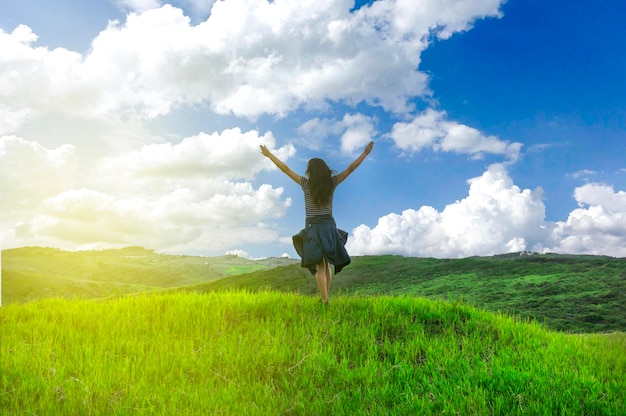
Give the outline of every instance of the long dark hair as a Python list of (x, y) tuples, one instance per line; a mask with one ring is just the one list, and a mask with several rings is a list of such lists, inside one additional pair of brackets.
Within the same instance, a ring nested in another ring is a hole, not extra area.
[(307, 167), (306, 174), (308, 178), (309, 189), (314, 205), (321, 207), (327, 205), (331, 200), (333, 189), (333, 183), (332, 178), (333, 172), (323, 160), (318, 158), (314, 158), (309, 160)]

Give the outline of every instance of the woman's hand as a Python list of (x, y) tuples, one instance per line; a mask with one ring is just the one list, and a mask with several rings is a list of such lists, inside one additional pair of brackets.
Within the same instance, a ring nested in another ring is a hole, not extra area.
[(260, 145), (261, 153), (265, 156), (269, 158), (279, 169), (290, 177), (294, 181), (299, 184), (301, 183), (302, 177), (294, 172), (283, 162), (273, 155), (265, 145)]
[(369, 155), (373, 148), (374, 142), (372, 141), (371, 140), (365, 148), (363, 152), (365, 155)]
[(372, 140), (365, 148), (360, 156), (356, 159), (343, 171), (337, 176), (339, 183), (343, 182), (363, 161), (369, 154), (372, 151), (374, 143)]
[(267, 148), (265, 145), (260, 145), (261, 152), (264, 156), (268, 157), (272, 154)]

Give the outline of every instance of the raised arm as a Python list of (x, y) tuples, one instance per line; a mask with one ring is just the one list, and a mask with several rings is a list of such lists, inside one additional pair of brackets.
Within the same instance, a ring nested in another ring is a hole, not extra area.
[(373, 149), (373, 141), (371, 141), (365, 148), (360, 156), (356, 159), (343, 171), (337, 176), (339, 183), (343, 182), (354, 170), (356, 170)]
[(269, 158), (280, 170), (286, 174), (293, 180), (300, 185), (302, 177), (291, 170), (285, 163), (280, 160), (270, 152), (265, 145), (260, 145), (261, 153), (265, 156)]

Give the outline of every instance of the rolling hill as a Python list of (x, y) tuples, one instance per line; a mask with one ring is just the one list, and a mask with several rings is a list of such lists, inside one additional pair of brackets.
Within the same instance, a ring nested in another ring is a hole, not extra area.
[(450, 260), (393, 256), (355, 257), (352, 265), (335, 278), (331, 306), (319, 305), (313, 277), (292, 259), (253, 261), (231, 256), (212, 258), (162, 255), (137, 247), (118, 250), (70, 253), (50, 249), (30, 248), (2, 251), (3, 288), (14, 301), (0, 309), (0, 414), (216, 414), (379, 415), (430, 414), (522, 415), (541, 414), (623, 415), (626, 401), (626, 321), (626, 259), (593, 256), (511, 255)]
[[(511, 255), (454, 259), (412, 258), (398, 256), (377, 256), (355, 257), (351, 265), (334, 278), (332, 292), (359, 295), (410, 295), (442, 300), (460, 300), (471, 305), (493, 311), (502, 311), (544, 323), (552, 329), (571, 332), (626, 331), (626, 259), (600, 256), (568, 255), (518, 255)], [(280, 268), (247, 273), (210, 282), (188, 286), (180, 289), (204, 292), (239, 289), (237, 290), (255, 291), (268, 289), (314, 295), (317, 291), (314, 279), (308, 272), (297, 265), (290, 265)]]
[[(405, 295), (426, 297), (431, 299), (459, 301), (491, 311), (501, 311), (542, 323), (552, 329), (568, 332), (591, 332), (626, 331), (626, 259), (601, 256), (514, 253), (505, 255), (456, 259), (412, 258), (393, 255), (354, 257), (351, 265), (334, 278), (331, 294), (370, 295)], [(29, 247), (2, 251), (3, 304), (24, 302), (49, 297), (64, 297), (90, 299), (144, 292), (168, 290), (203, 292), (242, 290), (248, 292), (271, 290), (316, 296), (317, 291), (314, 278), (293, 259), (273, 258), (255, 261), (235, 256), (205, 257), (164, 255), (137, 246), (118, 250), (70, 252), (46, 248)]]
[(255, 292), (158, 293), (112, 298), (100, 301), (56, 299), (4, 306), (0, 310), (0, 414), (91, 415), (215, 415), (566, 415), (623, 415), (626, 401), (626, 334), (567, 334), (548, 330), (540, 325), (456, 303), (409, 296), (335, 296), (331, 307), (323, 307), (314, 297), (270, 291)]
[(140, 247), (129, 247), (121, 249), (70, 252), (52, 248), (32, 247), (2, 250), (2, 304), (19, 303), (50, 297), (92, 299), (156, 290), (210, 281), (246, 272), (271, 268), (296, 263), (294, 259), (280, 258), (272, 258), (256, 261), (230, 255), (214, 257), (187, 256), (162, 254)]

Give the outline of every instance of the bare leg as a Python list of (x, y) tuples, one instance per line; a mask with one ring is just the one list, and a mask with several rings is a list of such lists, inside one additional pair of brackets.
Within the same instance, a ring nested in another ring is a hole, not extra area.
[(320, 264), (316, 264), (316, 277), (317, 285), (321, 295), (322, 303), (328, 303), (328, 292), (330, 284), (330, 267), (325, 256)]
[(327, 290), (329, 294), (330, 292), (332, 277), (331, 269), (330, 264), (326, 258), (327, 257), (324, 257), (325, 269), (326, 272)]

